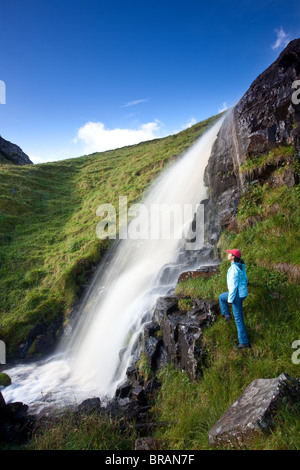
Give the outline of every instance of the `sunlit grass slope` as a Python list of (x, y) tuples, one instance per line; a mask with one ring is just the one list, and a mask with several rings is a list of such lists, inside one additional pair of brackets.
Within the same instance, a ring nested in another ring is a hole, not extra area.
[(108, 240), (99, 240), (96, 235), (96, 226), (100, 219), (96, 215), (96, 210), (99, 205), (105, 203), (113, 204), (118, 211), (118, 196), (127, 196), (129, 205), (139, 199), (149, 185), (161, 171), (174, 161), (215, 121), (215, 116), (175, 135), (111, 151), (55, 162), (35, 165), (17, 166), (0, 164), (0, 338), (5, 341), (10, 353), (23, 341), (34, 326), (42, 322), (49, 321), (65, 320), (80, 294), (81, 288), (91, 274), (92, 267), (97, 263), (109, 245)]

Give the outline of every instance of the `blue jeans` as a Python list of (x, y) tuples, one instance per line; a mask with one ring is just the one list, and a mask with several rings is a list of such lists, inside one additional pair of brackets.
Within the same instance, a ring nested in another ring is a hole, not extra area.
[[(237, 329), (239, 343), (242, 344), (249, 343), (249, 341), (244, 321), (243, 312), (243, 300), (247, 297), (239, 297), (238, 292), (232, 304), (232, 309)], [(219, 302), (222, 315), (229, 317), (231, 317), (228, 301), (228, 297), (229, 293), (226, 292), (219, 295)]]

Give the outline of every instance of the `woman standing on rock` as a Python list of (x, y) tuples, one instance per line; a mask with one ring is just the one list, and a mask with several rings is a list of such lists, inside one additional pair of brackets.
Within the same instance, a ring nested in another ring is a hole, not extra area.
[(248, 281), (245, 267), (245, 263), (241, 259), (241, 252), (236, 249), (231, 250), (226, 250), (228, 254), (228, 260), (231, 261), (231, 265), (227, 273), (227, 280), (228, 292), (220, 293), (219, 300), (222, 315), (224, 316), (227, 321), (231, 320), (231, 315), (229, 307), (229, 304), (232, 304), (232, 308), (233, 314), (236, 324), (239, 342), (238, 349), (249, 348), (251, 347), (248, 338), (243, 315), (243, 302), (248, 295), (248, 291), (247, 287)]

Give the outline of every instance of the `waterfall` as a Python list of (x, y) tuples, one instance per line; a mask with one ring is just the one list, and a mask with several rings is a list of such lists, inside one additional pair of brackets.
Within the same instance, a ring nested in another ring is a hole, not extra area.
[[(113, 397), (117, 387), (126, 377), (126, 370), (138, 353), (139, 339), (146, 321), (150, 321), (157, 298), (168, 293), (176, 284), (178, 276), (185, 268), (177, 259), (184, 247), (186, 227), (191, 225), (193, 214), (189, 212), (181, 217), (170, 217), (170, 236), (162, 238), (160, 227), (162, 221), (161, 212), (153, 209), (170, 207), (181, 208), (190, 206), (195, 210), (200, 201), (206, 198), (206, 188), (203, 181), (204, 173), (213, 145), (224, 118), (221, 118), (177, 161), (161, 174), (145, 194), (139, 212), (126, 228), (130, 235), (147, 227), (143, 237), (120, 237), (99, 265), (89, 288), (78, 308), (78, 322), (69, 336), (61, 344), (54, 355), (37, 363), (21, 364), (6, 371), (12, 380), (12, 384), (1, 391), (7, 402), (21, 401), (29, 405), (36, 412), (48, 406), (61, 406), (95, 396), (105, 399)], [(168, 275), (163, 275), (169, 266)]]

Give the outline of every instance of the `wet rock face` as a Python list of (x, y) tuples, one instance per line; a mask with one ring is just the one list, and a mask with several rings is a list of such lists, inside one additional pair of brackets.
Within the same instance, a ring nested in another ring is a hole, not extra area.
[(31, 436), (34, 424), (34, 418), (27, 414), (28, 406), (20, 402), (13, 402), (15, 403), (6, 404), (4, 398), (0, 392), (0, 443), (4, 442), (11, 444), (21, 444), (27, 441)]
[(33, 163), (29, 158), (22, 150), (20, 147), (4, 139), (0, 136), (0, 163), (11, 163), (17, 165), (33, 164)]
[(244, 178), (239, 169), (246, 159), (269, 152), (273, 148), (283, 145), (293, 145), (296, 151), (300, 156), (300, 106), (293, 97), (296, 91), (292, 84), (300, 78), (300, 39), (296, 39), (289, 44), (274, 63), (256, 79), (238, 103), (226, 117), (215, 142), (212, 151), (205, 173), (205, 183), (210, 189), (210, 197), (206, 207), (206, 230), (208, 239), (212, 233), (220, 233), (224, 228), (237, 229), (236, 220), (237, 206), (242, 193), (246, 186)]
[(186, 312), (180, 310), (178, 305), (179, 297), (174, 296), (163, 297), (158, 300), (154, 314), (154, 318), (161, 330), (162, 334), (162, 343), (169, 359), (173, 364), (181, 369), (186, 371), (190, 379), (194, 380), (201, 374), (205, 359), (206, 353), (202, 343), (202, 332), (204, 327), (211, 325), (219, 314), (219, 305), (217, 301), (209, 299), (195, 299), (191, 309)]
[(259, 431), (267, 431), (272, 425), (272, 419), (277, 408), (284, 400), (291, 404), (300, 402), (300, 384), (299, 379), (292, 378), (286, 374), (282, 374), (278, 377), (273, 379), (259, 379), (255, 380), (249, 385), (241, 396), (226, 412), (217, 422), (209, 432), (209, 442), (213, 447), (228, 446), (235, 446), (242, 447), (246, 443)]
[(242, 161), (246, 154), (255, 155), (267, 152), (279, 144), (280, 145), (298, 144), (296, 142), (300, 132), (300, 104), (293, 102), (292, 96), (295, 91), (292, 86), (294, 82), (300, 78), (300, 38), (289, 43), (289, 44), (274, 63), (255, 80), (235, 108), (234, 112), (237, 125), (237, 136), (240, 150), (240, 154)]

